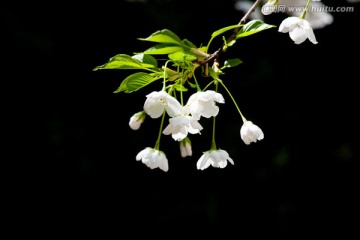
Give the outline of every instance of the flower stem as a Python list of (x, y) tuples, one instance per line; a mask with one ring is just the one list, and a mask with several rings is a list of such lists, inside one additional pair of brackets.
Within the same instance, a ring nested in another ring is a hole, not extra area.
[(197, 81), (195, 74), (195, 67), (192, 72), (192, 75), (194, 79), (197, 89), (197, 91), (201, 91), (200, 87)]
[(306, 14), (310, 3), (311, 1), (312, 0), (308, 0), (305, 7), (303, 12), (302, 13), (300, 17), (301, 19), (305, 19)]
[(225, 89), (229, 95), (238, 111), (241, 117), (243, 122), (247, 121), (245, 117), (243, 115), (235, 100), (230, 92), (223, 82), (219, 79), (218, 82), (222, 83), (221, 84)]
[(215, 127), (216, 117), (213, 117), (213, 127), (212, 132), (213, 130), (212, 135), (211, 148), (209, 149), (213, 150), (217, 150), (216, 146), (215, 137)]
[(158, 137), (156, 142), (155, 145), (154, 149), (159, 150), (160, 146), (160, 142), (162, 131), (164, 121), (166, 113), (165, 109), (162, 116), (162, 118), (159, 131)]
[[(214, 115), (213, 119), (212, 134), (211, 148), (209, 149), (213, 150), (217, 150), (216, 146), (215, 137), (215, 132), (216, 118)], [(215, 91), (218, 92), (218, 81), (213, 82), (215, 83)]]
[(202, 91), (205, 91), (210, 85), (214, 83), (214, 81), (210, 81), (212, 82), (208, 83)]
[(166, 77), (167, 73), (166, 75), (167, 64), (168, 64), (170, 60), (168, 61), (166, 61), (164, 69), (163, 80), (163, 89), (161, 90), (165, 91), (166, 85)]

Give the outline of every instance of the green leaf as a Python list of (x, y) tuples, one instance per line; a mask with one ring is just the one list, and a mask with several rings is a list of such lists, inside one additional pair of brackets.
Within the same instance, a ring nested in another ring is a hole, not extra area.
[(182, 45), (189, 48), (197, 48), (196, 45), (193, 44), (193, 43), (186, 39), (183, 39), (182, 41)]
[(157, 60), (153, 57), (151, 55), (147, 55), (142, 53), (138, 54), (137, 54), (131, 57), (143, 63), (145, 63), (153, 65), (155, 67), (159, 66), (158, 65)]
[(233, 46), (236, 42), (235, 38), (234, 40), (233, 40), (228, 43), (227, 44), (228, 47)]
[(198, 49), (198, 50), (203, 52), (206, 53), (208, 49), (207, 50), (207, 46), (203, 46), (199, 48)]
[(131, 56), (124, 54), (118, 54), (110, 59), (106, 64), (97, 67), (93, 69), (95, 71), (101, 69), (139, 69), (154, 68), (155, 66), (151, 64), (145, 63), (143, 63), (136, 59), (131, 57)]
[(244, 25), (230, 25), (232, 26), (228, 26), (220, 29), (212, 33), (211, 37), (212, 39), (227, 31), (243, 26)]
[(229, 67), (234, 67), (242, 63), (243, 63), (240, 59), (236, 58), (237, 59), (229, 59), (224, 62), (224, 67), (231, 68)]
[(157, 80), (161, 78), (159, 77), (155, 77), (150, 74), (142, 72), (138, 72), (129, 76), (123, 80), (119, 87), (114, 93), (124, 92), (129, 93), (136, 91)]
[(174, 33), (171, 31), (167, 29), (165, 29), (157, 31), (146, 38), (138, 38), (139, 40), (155, 42), (162, 43), (169, 43), (182, 44), (182, 42), (180, 38)]
[(191, 86), (189, 87), (196, 88), (197, 88), (197, 85), (194, 83), (192, 83), (189, 81), (186, 82)]
[(251, 35), (270, 28), (276, 27), (275, 25), (271, 25), (267, 24), (260, 20), (256, 19), (257, 20), (253, 20), (244, 25), (237, 35), (236, 38), (237, 39)]
[(211, 68), (207, 69), (209, 70), (210, 76), (214, 79), (218, 79), (218, 76), (215, 71)]
[(181, 46), (169, 43), (160, 43), (150, 48), (143, 52), (143, 54), (171, 54), (171, 53), (183, 51), (183, 49)]
[(191, 62), (196, 60), (197, 58), (196, 56), (190, 55), (183, 52), (176, 52), (168, 55), (169, 59), (173, 60), (175, 62), (180, 62), (178, 61), (182, 62), (187, 61)]
[(181, 91), (184, 92), (189, 90), (181, 84), (174, 84), (173, 86), (177, 91)]

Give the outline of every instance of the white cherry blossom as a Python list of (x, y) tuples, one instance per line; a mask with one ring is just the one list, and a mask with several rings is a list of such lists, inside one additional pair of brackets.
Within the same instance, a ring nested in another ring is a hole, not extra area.
[(269, 0), (267, 3), (262, 6), (261, 10), (262, 14), (266, 15), (270, 15), (272, 13), (276, 10), (277, 1), (275, 0)]
[(241, 137), (245, 144), (249, 145), (252, 142), (257, 142), (257, 140), (261, 140), (264, 138), (264, 134), (262, 130), (256, 125), (254, 124), (250, 121), (245, 121), (242, 126), (240, 132)]
[(223, 168), (227, 166), (227, 161), (234, 165), (234, 163), (232, 159), (230, 157), (228, 153), (224, 150), (218, 149), (220, 150), (212, 150), (205, 152), (204, 153), (200, 158), (197, 163), (197, 169), (202, 170), (203, 170), (209, 167), (210, 165), (217, 168)]
[(203, 128), (199, 123), (197, 119), (196, 119), (192, 116), (181, 115), (169, 119), (169, 125), (163, 130), (163, 134), (167, 135), (171, 134), (173, 139), (177, 141), (180, 141), (187, 137), (188, 133), (195, 134), (200, 133), (200, 132)]
[[(305, 18), (310, 24), (313, 29), (320, 29), (325, 27), (333, 23), (334, 19), (333, 15), (327, 11), (325, 11), (326, 7), (329, 7), (320, 1), (311, 1), (308, 7), (309, 10), (307, 12)], [(307, 0), (279, 0), (278, 6), (282, 6), (285, 7), (285, 11), (287, 15), (292, 16), (300, 16), (302, 13), (305, 6), (307, 2)]]
[(141, 160), (146, 166), (152, 169), (156, 168), (160, 168), (162, 170), (166, 172), (168, 171), (168, 161), (165, 154), (161, 151), (153, 148), (148, 147), (138, 153), (136, 157), (136, 160), (139, 161)]
[(225, 101), (222, 95), (221, 94), (211, 90), (208, 90), (204, 92), (197, 92), (190, 96), (187, 103), (185, 107), (191, 114), (194, 118), (198, 119), (202, 116), (206, 118), (208, 118), (213, 117), (217, 115), (219, 111), (219, 107), (217, 106), (216, 106), (215, 102), (221, 103), (225, 103)]
[(294, 44), (299, 44), (303, 43), (308, 37), (312, 43), (317, 44), (317, 42), (312, 28), (310, 24), (307, 20), (302, 19), (298, 17), (288, 17), (280, 24), (279, 28), (279, 32), (281, 32), (285, 33), (289, 32), (290, 38), (296, 43)]
[(181, 104), (174, 97), (170, 96), (167, 92), (163, 91), (162, 91), (157, 92), (155, 91), (145, 96), (147, 97), (147, 98), (144, 105), (144, 111), (152, 118), (157, 118), (161, 116), (165, 110), (170, 117), (173, 117), (181, 114), (182, 108)]

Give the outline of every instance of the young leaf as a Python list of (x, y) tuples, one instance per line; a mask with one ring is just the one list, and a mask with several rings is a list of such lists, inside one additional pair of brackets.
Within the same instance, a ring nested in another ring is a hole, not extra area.
[(220, 29), (212, 33), (211, 37), (212, 39), (227, 31), (243, 26), (244, 25), (230, 25), (232, 26), (228, 26)]
[(142, 72), (138, 72), (129, 76), (123, 80), (119, 87), (114, 93), (124, 92), (126, 93), (130, 93), (134, 91), (136, 91), (142, 88), (156, 80), (160, 79), (162, 77), (155, 77), (150, 74)]
[(271, 25), (267, 24), (260, 20), (256, 19), (257, 20), (253, 20), (244, 25), (237, 35), (236, 38), (237, 39), (251, 35), (270, 28), (276, 27), (275, 25)]
[(183, 51), (183, 49), (181, 46), (169, 43), (160, 43), (150, 48), (143, 52), (143, 54), (169, 54), (171, 53)]
[(156, 67), (153, 64), (143, 63), (136, 59), (131, 57), (131, 56), (124, 54), (118, 54), (110, 59), (106, 64), (94, 68), (94, 71), (101, 69), (141, 69), (152, 68)]
[(243, 63), (240, 59), (236, 58), (237, 59), (229, 59), (224, 62), (224, 67), (231, 68), (229, 67), (234, 67), (242, 63)]
[(190, 55), (183, 52), (176, 52), (168, 55), (169, 59), (170, 59), (176, 62), (182, 62), (187, 61), (191, 62), (196, 60), (197, 58), (196, 56)]
[(140, 53), (141, 54), (137, 54), (131, 57), (143, 63), (151, 64), (152, 65), (155, 67), (159, 66), (158, 65), (157, 60), (155, 58), (150, 55), (148, 55)]
[(137, 38), (140, 40), (155, 42), (162, 43), (171, 43), (180, 44), (181, 46), (182, 42), (181, 39), (174, 33), (171, 31), (167, 29), (165, 29), (157, 31), (146, 38)]
[(197, 85), (194, 83), (189, 82), (191, 81), (187, 81), (190, 86), (190, 87), (195, 88), (197, 88)]
[(208, 49), (210, 45), (214, 38), (218, 36), (227, 31), (237, 28), (244, 26), (242, 25), (230, 25), (232, 26), (228, 26), (220, 29), (212, 33), (211, 37), (207, 45), (207, 49)]
[(209, 70), (210, 76), (214, 79), (218, 79), (218, 76), (212, 68), (207, 69)]
[(184, 92), (189, 90), (181, 84), (174, 84), (173, 86), (177, 91), (181, 91)]

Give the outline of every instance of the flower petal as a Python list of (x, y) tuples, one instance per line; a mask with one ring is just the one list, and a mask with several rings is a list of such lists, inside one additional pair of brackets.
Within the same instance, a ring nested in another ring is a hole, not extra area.
[(311, 28), (307, 30), (307, 36), (308, 38), (313, 44), (317, 44), (319, 42), (317, 42), (312, 28)]
[(297, 27), (291, 31), (290, 32), (289, 34), (291, 39), (296, 43), (294, 44), (300, 44), (304, 42), (307, 38), (307, 30), (301, 27)]
[(183, 106), (178, 102), (178, 100), (173, 97), (169, 95), (167, 95), (165, 99), (165, 108), (167, 112), (170, 117), (174, 117), (180, 115), (181, 115)]
[(282, 21), (282, 22), (279, 27), (279, 32), (287, 33), (288, 32), (293, 30), (297, 25), (301, 19), (297, 17), (289, 17)]

